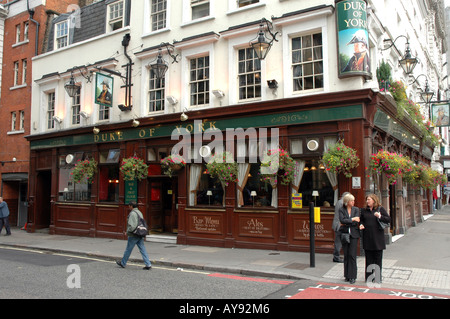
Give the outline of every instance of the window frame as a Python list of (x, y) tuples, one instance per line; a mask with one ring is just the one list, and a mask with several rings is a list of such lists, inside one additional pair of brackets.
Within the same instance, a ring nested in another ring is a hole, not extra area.
[[(189, 58), (189, 107), (202, 107), (210, 105), (210, 58), (209, 53), (205, 55), (197, 56)], [(198, 68), (199, 63), (200, 59), (204, 59), (203, 67)], [(203, 103), (198, 103), (200, 94), (204, 96)], [(203, 79), (198, 79), (198, 77), (202, 70), (203, 72)], [(199, 92), (199, 87), (202, 82), (203, 84), (203, 90)], [(196, 67), (193, 71), (192, 67), (192, 63), (195, 59), (195, 65)], [(194, 80), (192, 80), (192, 74), (194, 71), (196, 75)], [(195, 104), (192, 99), (196, 95)], [(204, 78), (207, 72), (207, 79)], [(196, 88), (194, 93), (193, 90), (194, 86)], [(206, 57), (207, 59), (207, 66), (206, 63)]]
[[(55, 24), (54, 39), (54, 49), (57, 50), (61, 49), (68, 46), (69, 44), (70, 23), (70, 21), (69, 20), (65, 20)], [(62, 46), (60, 41), (60, 40), (62, 40)], [(63, 26), (65, 26), (63, 28), (59, 28)], [(61, 32), (64, 31), (64, 33)]]
[(81, 108), (81, 87), (78, 87), (76, 94), (72, 97), (70, 98), (71, 104), (72, 125), (79, 125), (81, 122), (81, 114), (80, 116)]
[[(125, 25), (125, 20), (126, 4), (124, 0), (121, 0), (108, 4), (107, 13), (107, 25), (109, 26), (109, 30), (110, 32), (123, 28)], [(113, 12), (114, 13), (118, 13), (119, 15), (112, 17)], [(120, 24), (121, 22), (121, 26), (117, 25), (115, 24)], [(120, 16), (120, 11), (121, 11), (121, 15)], [(121, 6), (121, 10), (120, 9)]]
[[(148, 113), (157, 112), (165, 112), (166, 106), (165, 97), (166, 81), (166, 77), (162, 78), (164, 79), (157, 80), (153, 70), (149, 68), (148, 91), (147, 97), (148, 99)], [(158, 111), (154, 106), (152, 110), (152, 105), (155, 106), (157, 102), (161, 102), (161, 107)], [(156, 97), (159, 92), (160, 94), (161, 98), (157, 99)], [(152, 94), (154, 94), (155, 98), (152, 98)], [(159, 84), (156, 83), (159, 82)]]
[[(263, 74), (262, 67), (262, 62), (257, 58), (253, 48), (249, 47), (245, 47), (241, 48), (237, 48), (236, 62), (237, 74), (237, 97), (239, 102), (244, 102), (257, 100), (261, 100), (263, 97), (263, 83), (262, 78)], [(259, 69), (251, 70), (247, 69), (249, 60), (252, 61), (252, 66), (255, 67), (259, 63)], [(249, 88), (253, 88), (254, 96), (250, 97), (248, 93)], [(241, 98), (241, 89), (245, 87), (245, 98)], [(252, 76), (253, 82), (248, 85), (248, 76)], [(240, 72), (240, 66), (241, 62), (244, 66), (244, 72)], [(241, 85), (241, 77), (245, 77), (245, 85)], [(244, 58), (242, 61), (240, 58), (241, 54), (239, 53), (244, 50)], [(250, 58), (248, 58), (248, 53), (251, 52), (253, 56)], [(259, 96), (257, 96), (257, 88), (259, 85)], [(257, 79), (259, 76), (259, 84), (258, 86)]]
[(50, 129), (54, 129), (55, 127), (55, 121), (53, 118), (53, 117), (55, 114), (55, 108), (56, 96), (55, 92), (48, 92), (47, 94), (46, 92), (47, 102), (47, 108), (46, 112), (47, 116), (47, 126), (46, 126), (48, 130)]
[[(151, 32), (155, 32), (166, 29), (168, 25), (168, 1), (166, 0), (149, 0), (149, 4), (150, 6), (149, 10), (150, 18), (149, 20), (150, 24), (149, 31)], [(162, 4), (164, 8), (160, 10), (155, 11), (153, 10), (155, 6), (157, 7), (159, 3), (163, 3)], [(164, 15), (161, 19), (161, 21), (163, 21), (162, 25), (160, 26), (160, 20), (159, 15)], [(153, 2), (156, 1), (156, 3)]]

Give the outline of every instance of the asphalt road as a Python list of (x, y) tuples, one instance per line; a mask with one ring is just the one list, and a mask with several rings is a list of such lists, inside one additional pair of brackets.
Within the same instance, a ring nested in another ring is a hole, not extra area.
[(143, 270), (141, 265), (129, 263), (125, 269), (120, 268), (114, 261), (29, 250), (0, 248), (0, 299), (32, 299), (37, 298), (52, 299), (56, 298), (61, 299), (120, 299), (124, 298), (137, 299), (145, 298), (172, 299), (260, 299), (273, 294), (294, 281), (288, 281), (245, 277), (222, 274), (213, 274), (201, 271), (185, 270), (161, 267), (153, 267), (151, 271)]

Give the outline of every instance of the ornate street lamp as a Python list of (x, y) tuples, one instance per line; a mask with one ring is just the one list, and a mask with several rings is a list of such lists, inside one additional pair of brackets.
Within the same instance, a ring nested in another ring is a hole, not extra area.
[[(250, 45), (254, 50), (255, 53), (259, 60), (264, 60), (271, 48), (274, 41), (279, 41), (276, 39), (277, 31), (274, 35), (272, 32), (273, 27), (272, 23), (267, 20), (263, 18), (260, 23), (260, 27), (257, 36), (254, 40), (250, 41)], [(270, 34), (271, 38), (266, 36), (264, 29), (266, 24), (268, 34)]]
[(399, 60), (399, 63), (402, 68), (407, 75), (411, 74), (413, 70), (419, 61), (417, 58), (412, 56), (411, 53), (409, 41), (407, 37), (403, 35), (399, 35), (393, 42), (391, 39), (385, 39), (384, 42), (392, 42), (389, 46), (381, 50), (383, 51), (388, 49), (392, 47), (393, 46), (400, 52), (396, 46), (395, 47), (395, 42), (400, 38), (402, 37), (406, 39), (406, 44), (405, 53), (402, 58), (402, 59)]
[(163, 79), (168, 69), (168, 65), (166, 61), (163, 59), (162, 54), (162, 46), (166, 47), (167, 53), (172, 59), (173, 59), (172, 64), (176, 62), (178, 63), (177, 59), (178, 55), (173, 55), (170, 50), (174, 48), (173, 45), (166, 43), (161, 43), (159, 47), (158, 57), (157, 55), (156, 63), (152, 64), (149, 65), (151, 69), (154, 73), (157, 80)]

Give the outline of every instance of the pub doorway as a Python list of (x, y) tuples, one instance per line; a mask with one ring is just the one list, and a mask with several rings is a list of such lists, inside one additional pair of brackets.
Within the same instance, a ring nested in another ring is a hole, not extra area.
[(149, 178), (148, 210), (147, 221), (151, 234), (170, 233), (178, 233), (178, 213), (177, 204), (178, 196), (177, 192), (178, 188), (178, 180), (175, 176), (172, 178), (162, 177)]
[(51, 195), (52, 175), (51, 171), (40, 171), (37, 173), (36, 184), (36, 188), (35, 211), (35, 219), (34, 221), (35, 229), (40, 229), (49, 228), (51, 221)]
[(390, 227), (390, 231), (392, 235), (398, 235), (397, 232), (396, 203), (395, 189), (395, 185), (390, 185), (389, 188), (389, 212), (391, 219)]

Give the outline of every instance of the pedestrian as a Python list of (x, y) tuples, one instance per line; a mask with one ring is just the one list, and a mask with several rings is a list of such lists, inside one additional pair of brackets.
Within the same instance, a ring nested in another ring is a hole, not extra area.
[(339, 231), (343, 234), (348, 234), (349, 239), (348, 242), (342, 241), (342, 245), (344, 253), (344, 274), (345, 280), (353, 284), (357, 277), (357, 267), (356, 258), (358, 241), (360, 237), (359, 225), (360, 217), (360, 212), (359, 208), (355, 207), (355, 199), (352, 194), (348, 194), (343, 197), (343, 207), (340, 208), (339, 213), (339, 218), (341, 225)]
[(348, 194), (351, 194), (348, 192), (344, 192), (341, 197), (337, 202), (335, 207), (335, 211), (334, 218), (332, 224), (332, 228), (335, 233), (334, 247), (333, 258), (333, 262), (338, 262), (342, 264), (343, 260), (340, 256), (340, 252), (342, 247), (342, 245), (340, 237), (341, 234), (339, 230), (340, 226), (339, 215), (339, 210), (343, 205), (343, 197)]
[(144, 243), (144, 237), (138, 236), (132, 233), (137, 227), (139, 222), (139, 218), (143, 218), (142, 214), (137, 207), (137, 203), (133, 202), (130, 202), (129, 205), (130, 212), (127, 219), (127, 235), (128, 237), (127, 246), (122, 259), (115, 262), (121, 267), (125, 268), (127, 262), (130, 256), (135, 245), (137, 245), (142, 256), (145, 266), (143, 269), (147, 270), (151, 269), (151, 263), (148, 256)]
[(391, 219), (389, 215), (381, 205), (380, 201), (377, 195), (371, 194), (365, 197), (367, 206), (361, 210), (361, 218), (360, 229), (362, 230), (363, 246), (365, 253), (365, 268), (366, 266), (365, 276), (366, 282), (375, 269), (375, 277), (373, 278), (377, 283), (381, 283), (382, 258), (384, 249), (386, 249), (384, 230), (379, 225), (377, 219), (385, 223), (390, 223)]
[(438, 199), (437, 193), (436, 189), (433, 189), (432, 193), (433, 201), (433, 211), (436, 210), (437, 199)]
[(9, 222), (9, 213), (10, 215), (9, 209), (7, 204), (3, 199), (3, 197), (0, 197), (0, 234), (4, 226), (5, 227), (6, 233), (5, 237), (11, 235), (11, 232)]

